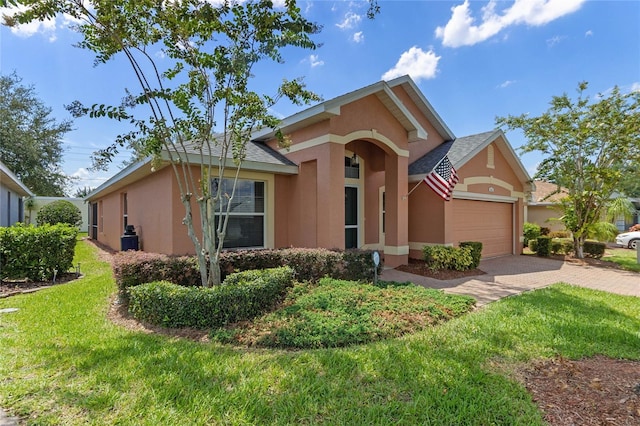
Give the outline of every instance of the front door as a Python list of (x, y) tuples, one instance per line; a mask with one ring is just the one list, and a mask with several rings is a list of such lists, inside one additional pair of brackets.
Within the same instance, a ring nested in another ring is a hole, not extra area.
[(345, 186), (345, 249), (358, 248), (358, 188), (354, 186)]

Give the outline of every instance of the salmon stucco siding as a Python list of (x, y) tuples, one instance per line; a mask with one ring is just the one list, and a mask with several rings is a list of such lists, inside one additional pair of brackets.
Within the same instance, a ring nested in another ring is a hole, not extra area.
[[(246, 210), (250, 205), (240, 203), (229, 243), (269, 248), (292, 247), (322, 247), (330, 249), (364, 248), (379, 250), (387, 267), (407, 263), (409, 257), (419, 257), (425, 244), (457, 245), (462, 240), (479, 240), (486, 246), (484, 257), (519, 252), (518, 239), (522, 232), (524, 198), (529, 189), (530, 179), (502, 132), (497, 130), (457, 139), (410, 78), (406, 76), (387, 82), (379, 82), (319, 104), (283, 120), (280, 129), (291, 143), (285, 148), (278, 146), (275, 129), (259, 129), (247, 143), (247, 156), (240, 175), (249, 186), (250, 199), (260, 210)], [(172, 254), (193, 253), (194, 247), (182, 223), (185, 213), (176, 179), (166, 161), (153, 173), (149, 162), (132, 166), (89, 195), (94, 218), (95, 238), (116, 249), (125, 224), (135, 225), (143, 250)], [(421, 181), (446, 155), (458, 172), (459, 180), (453, 191), (453, 201), (445, 201)], [(198, 235), (199, 211), (193, 204), (193, 220)], [(478, 224), (473, 215), (482, 215), (488, 223)], [(198, 167), (193, 165), (196, 176), (200, 176)]]

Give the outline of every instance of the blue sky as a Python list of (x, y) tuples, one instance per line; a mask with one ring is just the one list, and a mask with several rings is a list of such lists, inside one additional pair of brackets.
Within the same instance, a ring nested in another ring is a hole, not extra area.
[[(263, 93), (273, 93), (277, 82), (284, 78), (303, 77), (311, 90), (328, 99), (384, 79), (410, 74), (456, 136), (465, 136), (495, 128), (495, 117), (522, 113), (539, 114), (547, 109), (552, 96), (567, 93), (574, 95), (579, 82), (589, 81), (589, 94), (606, 93), (617, 85), (625, 92), (640, 90), (640, 1), (530, 0), (504, 1), (381, 1), (381, 14), (373, 20), (366, 19), (367, 1), (328, 1), (298, 2), (306, 17), (324, 26), (315, 39), (323, 46), (314, 52), (288, 48), (284, 53), (285, 64), (261, 64), (256, 70), (255, 86)], [(137, 89), (131, 71), (120, 58), (94, 68), (92, 53), (72, 46), (79, 38), (67, 28), (64, 16), (54, 21), (14, 29), (0, 28), (0, 72), (5, 75), (15, 71), (27, 85), (33, 85), (40, 99), (53, 109), (53, 116), (59, 120), (70, 118), (63, 105), (79, 100), (86, 104), (103, 103), (118, 104), (126, 88)], [(80, 178), (75, 187), (97, 186), (120, 169), (116, 163), (106, 172), (88, 172), (91, 151), (108, 145), (124, 129), (109, 120), (88, 119), (74, 120), (75, 130), (65, 136), (64, 172)], [(532, 153), (520, 158), (532, 176), (541, 157)], [(299, 111), (300, 107), (278, 103), (273, 112), (283, 117)], [(508, 132), (507, 137), (516, 150), (525, 142), (520, 132)], [(129, 157), (123, 153), (118, 160)]]

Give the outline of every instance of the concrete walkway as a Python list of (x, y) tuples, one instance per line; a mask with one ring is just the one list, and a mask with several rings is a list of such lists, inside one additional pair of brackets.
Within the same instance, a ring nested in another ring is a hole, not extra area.
[[(559, 282), (563, 282), (584, 287), (623, 295), (640, 296), (640, 274), (607, 268), (574, 265), (556, 260), (530, 256), (509, 256), (481, 261), (479, 269), (487, 274), (476, 276), (444, 281), (411, 274), (391, 269), (385, 270), (381, 276), (382, 280), (404, 282), (409, 281), (425, 287), (441, 289), (449, 293), (470, 295), (475, 298), (479, 307), (505, 297), (540, 288)], [(0, 409), (0, 426), (15, 426), (19, 425), (17, 417), (10, 417)]]
[(640, 297), (640, 274), (616, 269), (576, 265), (556, 260), (530, 256), (521, 256), (517, 255), (483, 260), (478, 268), (487, 274), (444, 281), (411, 274), (391, 269), (385, 270), (380, 277), (384, 280), (402, 282), (409, 281), (424, 287), (442, 289), (449, 293), (470, 295), (477, 299), (477, 306), (481, 306), (504, 297), (543, 287), (560, 282), (613, 293)]

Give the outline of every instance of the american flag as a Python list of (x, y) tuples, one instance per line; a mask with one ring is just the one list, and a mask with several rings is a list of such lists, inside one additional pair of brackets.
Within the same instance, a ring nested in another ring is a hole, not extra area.
[(457, 173), (447, 156), (445, 156), (430, 173), (425, 176), (424, 181), (430, 186), (433, 191), (446, 201), (451, 200), (451, 195), (454, 187), (459, 180)]

